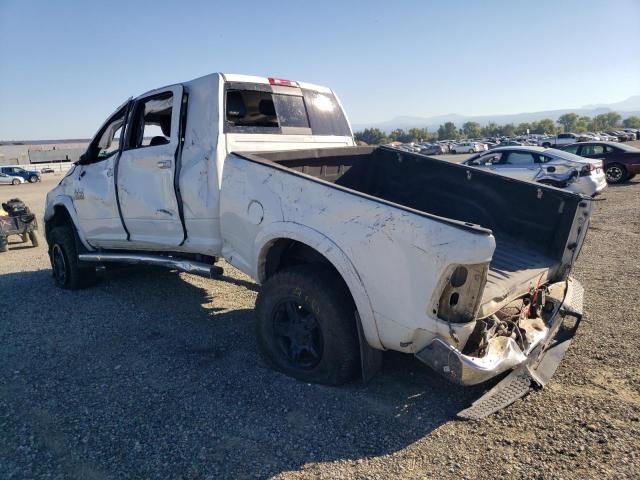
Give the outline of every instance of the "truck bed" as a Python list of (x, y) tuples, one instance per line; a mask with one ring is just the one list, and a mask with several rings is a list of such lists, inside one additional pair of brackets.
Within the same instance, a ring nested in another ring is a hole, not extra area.
[(562, 258), (578, 204), (583, 200), (580, 196), (557, 189), (543, 188), (536, 184), (522, 181), (414, 153), (403, 152), (387, 147), (353, 147), (343, 148), (249, 154), (240, 154), (250, 160), (270, 163), (276, 167), (299, 172), (348, 190), (384, 201), (443, 222), (458, 221), (461, 227), (475, 225), (490, 229), (497, 242), (481, 304), (480, 315), (489, 315), (516, 296), (547, 280), (553, 280), (554, 270)]

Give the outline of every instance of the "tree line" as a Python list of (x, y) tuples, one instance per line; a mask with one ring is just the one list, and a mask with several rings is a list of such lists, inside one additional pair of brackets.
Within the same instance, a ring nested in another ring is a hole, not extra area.
[(527, 131), (531, 134), (553, 134), (565, 132), (580, 133), (590, 131), (602, 131), (620, 127), (629, 128), (640, 128), (640, 116), (631, 116), (623, 120), (620, 114), (613, 112), (607, 112), (594, 117), (580, 116), (574, 113), (568, 113), (560, 116), (556, 122), (548, 118), (538, 121), (521, 123), (516, 126), (512, 123), (501, 125), (491, 122), (483, 126), (476, 122), (470, 121), (466, 122), (459, 128), (452, 121), (440, 125), (437, 131), (430, 131), (426, 128), (412, 128), (406, 131), (399, 128), (387, 133), (377, 128), (369, 128), (354, 133), (356, 140), (371, 144), (382, 144), (396, 141), (406, 143), (422, 141), (431, 142), (438, 140), (456, 140), (468, 138), (479, 138), (524, 135)]

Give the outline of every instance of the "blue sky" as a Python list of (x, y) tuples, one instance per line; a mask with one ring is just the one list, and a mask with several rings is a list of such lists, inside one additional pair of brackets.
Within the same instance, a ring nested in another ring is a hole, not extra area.
[(514, 113), (615, 102), (640, 93), (640, 0), (496, 1), (292, 1), (108, 1), (36, 1), (0, 0), (0, 139), (78, 138), (91, 136), (105, 117), (128, 97), (162, 85), (184, 81), (215, 71), (277, 76), (328, 85), (337, 91), (353, 123), (376, 122), (402, 115), (427, 116), (449, 113), (472, 114)]

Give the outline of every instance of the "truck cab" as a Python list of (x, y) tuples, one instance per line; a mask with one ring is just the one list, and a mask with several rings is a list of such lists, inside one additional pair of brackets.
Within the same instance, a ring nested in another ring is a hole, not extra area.
[(257, 151), (354, 146), (351, 128), (337, 97), (330, 89), (306, 83), (279, 79), (226, 74), (213, 74), (195, 80), (150, 91), (126, 101), (104, 122), (77, 164), (52, 194), (61, 198), (48, 204), (63, 203), (74, 220), (81, 241), (88, 249), (127, 249), (180, 251), (219, 256), (222, 248), (219, 206), (221, 176), (224, 157), (233, 151)]

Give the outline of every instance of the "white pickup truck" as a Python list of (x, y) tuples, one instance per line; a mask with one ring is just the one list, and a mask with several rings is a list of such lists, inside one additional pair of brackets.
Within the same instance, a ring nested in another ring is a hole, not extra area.
[(340, 385), (359, 374), (368, 380), (380, 365), (382, 349), (410, 353), (448, 379), (466, 385), (481, 383), (511, 369), (511, 374), (460, 415), (475, 419), (505, 406), (537, 385), (544, 385), (557, 366), (581, 318), (582, 287), (568, 276), (586, 235), (592, 206), (591, 199), (580, 195), (386, 147), (355, 147), (347, 117), (331, 89), (301, 82), (216, 73), (195, 80), (154, 90), (124, 102), (99, 130), (80, 161), (47, 196), (45, 223), (54, 280), (63, 289), (83, 288), (95, 282), (97, 266), (117, 262), (158, 265), (215, 278), (223, 269), (215, 264), (221, 257), (262, 284), (256, 306), (256, 331), (261, 355), (271, 367), (304, 381)]
[(542, 138), (538, 140), (538, 145), (547, 148), (569, 145), (581, 141), (582, 137), (572, 133), (564, 133), (562, 134), (554, 135), (542, 137)]

